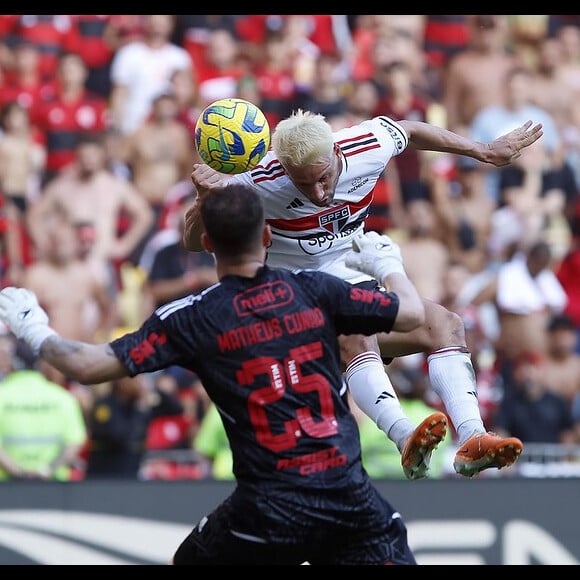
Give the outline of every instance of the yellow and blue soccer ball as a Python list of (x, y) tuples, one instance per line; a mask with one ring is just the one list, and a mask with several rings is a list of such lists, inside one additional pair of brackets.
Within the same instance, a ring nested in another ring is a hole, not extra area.
[(251, 102), (238, 98), (225, 98), (216, 101), (207, 106), (201, 113), (196, 124), (195, 133), (195, 144), (202, 161), (217, 171), (227, 174), (238, 174), (251, 170), (260, 162), (267, 152), (270, 146), (270, 130), (268, 122), (260, 108)]

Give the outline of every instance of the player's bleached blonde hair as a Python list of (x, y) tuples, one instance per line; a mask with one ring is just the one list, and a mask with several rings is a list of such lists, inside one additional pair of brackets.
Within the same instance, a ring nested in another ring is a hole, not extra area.
[(274, 153), (283, 166), (298, 167), (315, 163), (329, 158), (332, 154), (334, 143), (332, 130), (323, 115), (297, 109), (287, 118), (280, 121), (273, 132), (271, 142)]

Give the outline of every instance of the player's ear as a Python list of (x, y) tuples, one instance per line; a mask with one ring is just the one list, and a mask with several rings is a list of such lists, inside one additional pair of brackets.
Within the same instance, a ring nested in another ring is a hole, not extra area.
[(263, 246), (266, 248), (270, 247), (270, 246), (272, 242), (272, 234), (271, 229), (269, 225), (265, 225), (263, 232)]
[(213, 251), (211, 243), (209, 238), (206, 232), (202, 232), (200, 235), (200, 238), (203, 249), (209, 253), (213, 253)]

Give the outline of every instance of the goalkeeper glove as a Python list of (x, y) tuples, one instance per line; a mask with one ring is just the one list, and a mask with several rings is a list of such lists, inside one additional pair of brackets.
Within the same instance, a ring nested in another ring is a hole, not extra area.
[(355, 237), (352, 242), (353, 250), (347, 253), (345, 260), (346, 266), (370, 275), (382, 283), (385, 277), (392, 273), (399, 273), (406, 276), (403, 264), (400, 248), (391, 238), (383, 234), (381, 235), (374, 231), (371, 231)]
[(16, 337), (28, 344), (35, 356), (38, 356), (42, 344), (46, 338), (58, 334), (48, 326), (49, 322), (48, 316), (44, 310), (38, 303), (36, 296), (32, 291), (24, 288), (6, 287), (0, 293), (0, 318)]

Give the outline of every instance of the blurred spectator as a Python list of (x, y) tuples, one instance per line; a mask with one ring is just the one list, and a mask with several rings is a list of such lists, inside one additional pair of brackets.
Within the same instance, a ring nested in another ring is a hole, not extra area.
[(20, 38), (14, 40), (15, 44), (12, 49), (13, 56), (10, 65), (4, 72), (4, 82), (0, 84), (0, 105), (15, 101), (27, 109), (31, 118), (36, 118), (39, 106), (43, 99), (50, 97), (54, 92), (53, 79), (43, 80), (39, 68), (39, 51), (37, 46)]
[(204, 58), (197, 68), (196, 73), (199, 107), (204, 108), (215, 100), (235, 96), (238, 82), (247, 72), (246, 68), (241, 65), (239, 47), (234, 35), (228, 29), (216, 29), (209, 32), (204, 54)]
[(447, 114), (447, 128), (460, 134), (467, 134), (476, 114), (484, 108), (502, 104), (506, 74), (517, 62), (517, 58), (507, 50), (508, 23), (504, 15), (467, 15), (467, 21), (469, 28), (469, 43), (466, 49), (452, 57), (445, 75), (443, 91), (443, 100)]
[(427, 78), (425, 74), (425, 54), (423, 50), (423, 43), (424, 15), (382, 15), (376, 15), (377, 35), (371, 55), (374, 68), (373, 78), (383, 85), (380, 79), (381, 73), (391, 62), (401, 62), (406, 65), (415, 92), (426, 98), (429, 93)]
[(152, 296), (154, 309), (172, 300), (184, 297), (192, 293), (196, 293), (218, 282), (214, 257), (206, 251), (193, 252), (185, 249), (182, 240), (185, 213), (191, 205), (191, 198), (184, 198), (178, 217), (177, 234), (176, 239), (166, 245), (159, 247), (152, 257), (151, 268), (147, 274), (146, 289)]
[(454, 164), (450, 172), (440, 171), (443, 158), (433, 161), (431, 169), (431, 198), (440, 225), (442, 240), (448, 248), (451, 260), (462, 264), (473, 274), (485, 269), (489, 262), (488, 242), (491, 229), (491, 220), (496, 205), (486, 193), (484, 185), (484, 170), (478, 162), (466, 157), (459, 156), (450, 160)]
[[(46, 242), (38, 259), (25, 270), (22, 276), (22, 284), (36, 293), (38, 299), (54, 322), (54, 326), (63, 337), (73, 340), (92, 342), (96, 339), (98, 331), (103, 336), (107, 336), (116, 323), (114, 304), (110, 302), (107, 288), (103, 280), (87, 262), (80, 259), (78, 247), (77, 232), (72, 223), (63, 219), (54, 221), (48, 228)], [(67, 380), (57, 371), (48, 365), (42, 369), (50, 380), (65, 386)], [(92, 315), (94, 305), (97, 310), (97, 316)]]
[(570, 233), (565, 214), (566, 200), (573, 190), (573, 177), (562, 168), (552, 169), (543, 144), (539, 141), (530, 147), (511, 165), (499, 169), (499, 188), (500, 196), (497, 207), (492, 216), (489, 244), (492, 259), (500, 261), (509, 260), (514, 251), (526, 249), (541, 238), (549, 242), (555, 258), (560, 259), (569, 241)]
[[(406, 61), (396, 60), (388, 64), (382, 66), (375, 76), (382, 84), (385, 92), (372, 116), (377, 115), (385, 115), (395, 120), (405, 119), (426, 122), (427, 116), (428, 102), (419, 95), (414, 88), (410, 69)], [(412, 148), (408, 148), (399, 155), (393, 158), (397, 171), (402, 203), (404, 205), (412, 199), (426, 199), (429, 195), (428, 186), (423, 178), (424, 172), (425, 152)]]
[(18, 283), (23, 269), (22, 265), (24, 260), (22, 250), (23, 246), (22, 233), (20, 226), (20, 217), (19, 210), (0, 193), (0, 283), (4, 286)]
[[(474, 116), (469, 128), (470, 135), (473, 139), (484, 142), (491, 141), (501, 135), (531, 120), (535, 123), (542, 123), (543, 135), (537, 146), (544, 148), (546, 165), (550, 167), (560, 153), (562, 145), (558, 129), (553, 119), (547, 111), (533, 104), (531, 98), (532, 77), (529, 71), (520, 65), (508, 70), (504, 78), (501, 95), (501, 101), (488, 106), (482, 106)], [(487, 190), (492, 199), (498, 201), (500, 197), (499, 184), (499, 176), (501, 169), (487, 164), (484, 166), (487, 174)]]
[(177, 118), (178, 112), (178, 105), (173, 93), (167, 92), (156, 96), (153, 100), (151, 114), (134, 132), (127, 135), (125, 143), (125, 161), (131, 169), (133, 185), (154, 211), (155, 217), (152, 229), (156, 229), (167, 191), (176, 183), (189, 177), (192, 167), (192, 140), (188, 130)]
[(171, 77), (175, 70), (184, 70), (193, 71), (191, 58), (185, 49), (170, 42), (175, 24), (175, 15), (143, 15), (143, 38), (132, 40), (118, 49), (111, 65), (111, 76), (112, 88), (110, 96), (110, 122), (124, 134), (134, 131), (142, 124), (150, 113), (153, 100), (159, 94), (166, 91)]
[(213, 30), (219, 29), (223, 29), (227, 30), (238, 40), (236, 28), (238, 20), (244, 16), (235, 15), (177, 14), (176, 17), (176, 25), (171, 39), (173, 43), (184, 48), (189, 54), (192, 60), (195, 72), (202, 67), (205, 56), (206, 46), (210, 35)]
[(494, 297), (499, 316), (500, 326), (500, 335), (495, 346), (501, 358), (508, 364), (523, 352), (531, 351), (547, 353), (546, 325), (553, 315), (562, 313), (567, 303), (567, 297), (553, 270), (552, 254), (549, 245), (544, 241), (537, 241), (528, 250), (516, 252), (512, 259), (499, 267), (497, 275), (482, 292)]
[(293, 77), (291, 53), (281, 30), (268, 31), (260, 52), (256, 57), (251, 71), (257, 82), (260, 94), (260, 106), (266, 117), (272, 130), (280, 120), (288, 116), (294, 106), (297, 93)]
[[(351, 397), (350, 405), (358, 423), (361, 445), (363, 466), (372, 478), (379, 479), (406, 479), (401, 466), (400, 455), (394, 443), (390, 440), (386, 436), (368, 416), (362, 413)], [(396, 368), (389, 365), (389, 375), (404, 411), (411, 421), (417, 424), (436, 410), (427, 400), (428, 378), (422, 370), (413, 368)], [(428, 475), (430, 479), (436, 479), (444, 477), (453, 472), (448, 460), (453, 446), (453, 440), (450, 430), (446, 435), (431, 458)]]
[[(46, 246), (47, 226), (53, 220), (51, 216), (64, 214), (71, 223), (94, 223), (95, 240), (91, 250), (91, 256), (103, 261), (117, 263), (127, 260), (141, 242), (153, 223), (153, 212), (143, 197), (130, 182), (116, 176), (105, 166), (106, 158), (102, 136), (85, 134), (76, 147), (76, 159), (72, 166), (63, 171), (42, 191), (42, 195), (31, 205), (28, 216), (29, 229), (39, 251)], [(120, 233), (121, 225), (125, 225)]]
[(70, 16), (77, 35), (77, 43), (74, 51), (79, 54), (85, 63), (88, 72), (85, 86), (90, 91), (104, 98), (108, 98), (111, 90), (110, 67), (117, 45), (110, 44), (107, 32), (112, 16), (108, 15), (93, 15), (82, 14)]
[(212, 478), (216, 480), (233, 480), (233, 462), (231, 450), (225, 429), (224, 428), (221, 416), (216, 405), (212, 403), (203, 417), (199, 428), (193, 442), (193, 448), (207, 459), (210, 464), (209, 472)]
[(501, 436), (516, 436), (525, 443), (577, 443), (573, 418), (570, 406), (563, 397), (549, 389), (544, 381), (545, 374), (544, 357), (540, 351), (521, 351), (514, 360), (513, 371), (513, 379), (506, 387), (503, 398), (493, 420), (492, 430)]
[(98, 95), (90, 93), (85, 87), (88, 70), (81, 57), (73, 53), (65, 53), (59, 58), (53, 95), (43, 101), (39, 107), (37, 116), (32, 119), (41, 132), (47, 153), (46, 165), (43, 182), (45, 184), (55, 177), (59, 171), (72, 163), (75, 157), (75, 149), (81, 134), (101, 134), (107, 125), (107, 101)]
[(31, 43), (38, 48), (39, 56), (39, 72), (44, 80), (51, 80), (56, 74), (60, 57), (65, 53), (77, 49), (79, 40), (70, 15), (44, 15), (18, 15), (11, 32), (15, 37)]
[(0, 138), (0, 189), (4, 196), (4, 203), (14, 208), (13, 216), (14, 220), (13, 227), (18, 230), (18, 248), (11, 261), (8, 275), (12, 283), (17, 283), (23, 267), (31, 263), (33, 259), (31, 248), (32, 243), (28, 231), (26, 220), (26, 212), (30, 201), (36, 198), (39, 194), (41, 178), (46, 159), (46, 150), (34, 137), (34, 132), (30, 122), (28, 110), (16, 102), (11, 102), (6, 104), (0, 112), (0, 127), (2, 131)]
[(429, 94), (438, 101), (442, 96), (444, 77), (450, 59), (467, 48), (469, 41), (469, 31), (465, 15), (426, 15), (426, 20), (424, 28), (424, 49), (426, 61), (426, 73), (428, 80)]
[(539, 47), (547, 37), (548, 33), (548, 15), (504, 15), (508, 19), (509, 35), (509, 46), (511, 51), (518, 56), (523, 65), (532, 70), (537, 64)]
[(338, 73), (338, 69), (340, 65), (340, 61), (336, 55), (323, 53), (318, 56), (315, 66), (313, 81), (310, 87), (305, 91), (299, 99), (299, 103), (302, 109), (321, 114), (326, 117), (330, 124), (334, 118), (344, 115), (347, 110), (347, 102), (345, 96), (345, 84)]
[(548, 388), (563, 397), (572, 409), (574, 398), (580, 394), (580, 355), (577, 351), (578, 343), (578, 330), (571, 318), (562, 313), (551, 318), (547, 327), (547, 349), (545, 365), (545, 382)]
[(197, 84), (191, 72), (186, 70), (176, 70), (171, 74), (169, 91), (175, 98), (177, 105), (177, 120), (185, 126), (190, 136), (192, 142), (195, 131), (195, 128), (201, 109), (198, 103), (197, 94)]
[(573, 104), (574, 94), (570, 87), (565, 83), (561, 73), (561, 67), (562, 47), (560, 41), (555, 38), (545, 38), (538, 47), (538, 58), (536, 66), (530, 70), (529, 80), (531, 84), (528, 88), (530, 102), (548, 113), (558, 128), (561, 137), (564, 137), (573, 118)]
[(142, 375), (134, 377), (125, 377), (112, 382), (109, 393), (95, 399), (89, 425), (90, 444), (86, 470), (86, 479), (107, 478), (119, 478), (134, 479), (138, 478), (141, 465), (146, 450), (147, 432), (151, 421), (156, 417), (163, 415), (180, 415), (183, 409), (177, 398), (173, 395), (152, 387), (149, 382), (153, 377)]
[(568, 300), (565, 308), (564, 313), (571, 318), (579, 333), (579, 343), (578, 350), (580, 353), (580, 201), (577, 205), (577, 212), (570, 222), (572, 238), (567, 252), (558, 265), (556, 272), (557, 277), (567, 296)]
[(27, 357), (17, 358), (17, 344), (14, 336), (5, 334), (0, 336), (0, 356), (2, 368), (11, 367), (11, 372), (0, 381), (0, 480), (27, 479), (68, 481), (80, 477), (81, 473), (75, 473), (81, 449), (87, 438), (87, 433), (80, 404), (74, 396), (61, 386), (50, 381), (39, 371), (33, 367), (31, 353)]
[(420, 295), (424, 298), (438, 302), (441, 300), (443, 292), (443, 276), (450, 263), (449, 249), (438, 238), (437, 222), (431, 201), (424, 199), (413, 199), (406, 206), (406, 236), (399, 241), (407, 275), (414, 283)]

